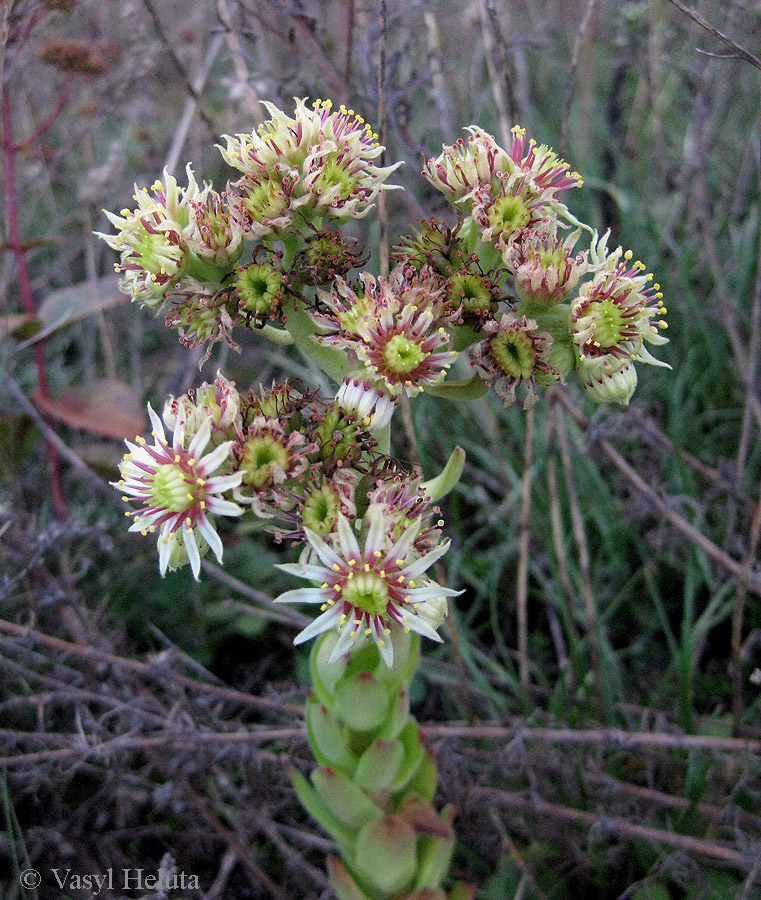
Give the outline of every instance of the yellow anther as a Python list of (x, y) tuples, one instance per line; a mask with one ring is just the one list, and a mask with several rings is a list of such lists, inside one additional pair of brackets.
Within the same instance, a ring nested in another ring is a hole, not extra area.
[(365, 628), (364, 632), (365, 636), (369, 636), (372, 632), (372, 629), (370, 628)]
[(355, 566), (357, 561), (354, 559), (350, 559), (352, 560), (348, 560), (348, 565), (351, 566)]
[(624, 259), (628, 260), (632, 259), (633, 255), (633, 253), (631, 250), (627, 250), (624, 255)]
[(378, 648), (379, 647), (381, 647), (385, 646), (385, 641), (381, 640), (380, 639), (377, 643)]
[(340, 566), (337, 564), (333, 564), (332, 569), (337, 572), (340, 571)]
[(322, 590), (323, 589), (324, 590), (329, 588), (329, 584), (327, 582), (323, 582), (320, 586)]
[(357, 636), (357, 632), (354, 630), (353, 629), (350, 633), (350, 635), (352, 638), (356, 638)]

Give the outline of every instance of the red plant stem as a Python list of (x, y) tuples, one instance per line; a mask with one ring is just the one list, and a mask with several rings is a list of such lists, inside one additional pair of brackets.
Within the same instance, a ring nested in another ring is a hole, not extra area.
[[(9, 244), (13, 251), (16, 262), (20, 287), (25, 310), (31, 316), (37, 315), (26, 261), (25, 252), (21, 239), (17, 214), (16, 179), (16, 156), (19, 148), (14, 142), (10, 104), (7, 91), (3, 95), (3, 126), (6, 184), (6, 203)], [(63, 520), (66, 516), (66, 507), (60, 482), (60, 470), (58, 454), (53, 444), (46, 440), (49, 465), (51, 494), (55, 517)], [(47, 398), (49, 394), (45, 368), (45, 362), (43, 341), (34, 344), (33, 352), (38, 376), (38, 389), (41, 397)]]

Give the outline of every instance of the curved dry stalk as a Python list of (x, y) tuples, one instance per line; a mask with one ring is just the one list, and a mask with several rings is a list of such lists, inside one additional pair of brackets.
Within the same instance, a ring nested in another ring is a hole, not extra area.
[(697, 856), (719, 861), (747, 873), (752, 867), (752, 857), (729, 846), (705, 839), (665, 831), (661, 829), (635, 824), (624, 819), (604, 817), (595, 813), (578, 810), (546, 801), (536, 796), (513, 794), (490, 788), (476, 788), (471, 795), (471, 799), (492, 804), (511, 811), (557, 819), (575, 824), (604, 827), (606, 832), (614, 832), (626, 838), (663, 844), (677, 848)]

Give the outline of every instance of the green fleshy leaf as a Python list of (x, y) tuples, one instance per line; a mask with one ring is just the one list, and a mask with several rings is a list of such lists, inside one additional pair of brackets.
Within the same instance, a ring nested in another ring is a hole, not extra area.
[(350, 736), (344, 726), (336, 720), (326, 707), (315, 698), (310, 700), (306, 713), (306, 719), (307, 729), (310, 745), (317, 760), (321, 765), (329, 766), (350, 774), (354, 772), (357, 764), (357, 757), (351, 752), (349, 744)]
[(400, 767), (404, 758), (404, 746), (399, 740), (378, 739), (371, 744), (360, 758), (354, 777), (355, 783), (365, 790), (379, 791), (388, 789), (398, 773)]
[(402, 688), (397, 695), (395, 700), (392, 704), (387, 718), (379, 731), (379, 737), (387, 739), (392, 739), (397, 738), (399, 734), (407, 723), (410, 718), (409, 713), (409, 692), (406, 688)]
[(216, 265), (208, 260), (202, 258), (193, 253), (189, 252), (185, 261), (185, 272), (196, 280), (206, 285), (218, 285), (222, 283), (223, 279), (233, 271), (243, 251), (243, 244), (234, 258), (221, 265)]
[(321, 345), (315, 340), (316, 328), (307, 314), (301, 308), (297, 308), (290, 298), (284, 305), (283, 309), (286, 315), (286, 326), (300, 350), (311, 359), (331, 378), (340, 384), (351, 369), (345, 353)]
[(310, 665), (314, 689), (320, 700), (328, 707), (332, 705), (335, 688), (339, 680), (346, 672), (347, 664), (345, 656), (332, 663), (328, 661), (338, 639), (338, 631), (330, 631), (320, 636), (314, 645), (310, 654)]
[(476, 887), (473, 885), (467, 884), (463, 882), (457, 882), (450, 891), (448, 896), (448, 900), (474, 900), (476, 891)]
[(361, 890), (344, 866), (335, 857), (329, 856), (327, 862), (327, 868), (331, 884), (336, 894), (337, 900), (372, 900), (368, 895)]
[(466, 456), (465, 451), (458, 445), (452, 452), (444, 468), (439, 475), (425, 482), (421, 486), (434, 503), (452, 490), (458, 482), (462, 473)]
[(292, 769), (289, 774), (295, 791), (301, 803), (314, 819), (325, 828), (338, 843), (343, 854), (347, 856), (353, 856), (356, 842), (356, 836), (355, 831), (348, 827), (339, 820), (321, 797), (298, 770)]
[(467, 380), (457, 381), (445, 381), (439, 384), (426, 387), (425, 392), (434, 396), (445, 399), (456, 400), (467, 400), (476, 399), (486, 394), (488, 390), (488, 386), (477, 374)]
[(390, 815), (382, 817), (364, 826), (357, 836), (354, 864), (359, 875), (373, 886), (381, 894), (396, 894), (410, 889), (417, 870), (417, 838), (413, 829), (397, 816)]
[[(438, 888), (448, 871), (455, 843), (454, 839), (427, 837), (422, 837), (419, 842), (418, 867), (418, 872), (415, 884), (416, 889), (427, 887)], [(454, 808), (450, 804), (439, 815), (440, 821), (450, 827), (454, 817)]]
[(465, 324), (453, 328), (453, 349), (458, 352), (461, 352), (480, 340), (483, 340), (484, 336), (483, 331), (478, 331), (470, 325)]
[(422, 758), (418, 767), (410, 781), (405, 787), (405, 792), (414, 792), (430, 802), (432, 801), (435, 793), (437, 781), (437, 773), (433, 756), (429, 750), (424, 749)]
[(389, 694), (385, 685), (370, 672), (360, 672), (353, 676), (341, 679), (336, 686), (335, 699), (333, 710), (336, 716), (345, 723), (349, 729), (363, 732), (378, 728), (387, 717), (389, 704)]
[(382, 811), (360, 788), (344, 775), (329, 767), (323, 767), (313, 771), (310, 776), (315, 790), (321, 799), (340, 822), (355, 831), (382, 815)]
[(274, 327), (268, 324), (253, 329), (254, 333), (261, 335), (274, 343), (283, 346), (288, 346), (294, 343), (294, 339), (290, 332), (286, 330)]
[(400, 733), (398, 738), (402, 743), (405, 754), (404, 759), (395, 779), (391, 786), (393, 793), (405, 790), (408, 784), (417, 771), (423, 757), (423, 749), (418, 724), (411, 717)]

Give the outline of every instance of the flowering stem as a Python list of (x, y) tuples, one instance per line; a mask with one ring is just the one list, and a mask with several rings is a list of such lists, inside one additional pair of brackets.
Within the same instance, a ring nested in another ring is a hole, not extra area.
[(330, 377), (338, 383), (342, 382), (345, 376), (349, 371), (349, 363), (344, 353), (317, 344), (313, 337), (315, 333), (315, 328), (309, 316), (301, 309), (296, 307), (292, 300), (284, 304), (284, 311), (287, 317), (286, 326), (295, 343), (304, 354), (311, 359)]
[[(25, 310), (31, 316), (36, 316), (36, 311), (24, 249), (21, 239), (17, 215), (15, 162), (19, 147), (14, 142), (11, 111), (9, 98), (7, 90), (3, 95), (3, 125), (6, 175), (6, 203), (8, 222), (9, 242), (13, 251), (17, 266), (20, 288)], [(66, 519), (66, 506), (61, 487), (58, 453), (52, 443), (46, 440), (50, 474), (51, 495), (56, 519)], [(33, 351), (37, 370), (39, 395), (45, 400), (50, 396), (45, 370), (44, 346), (41, 340), (34, 344)]]

